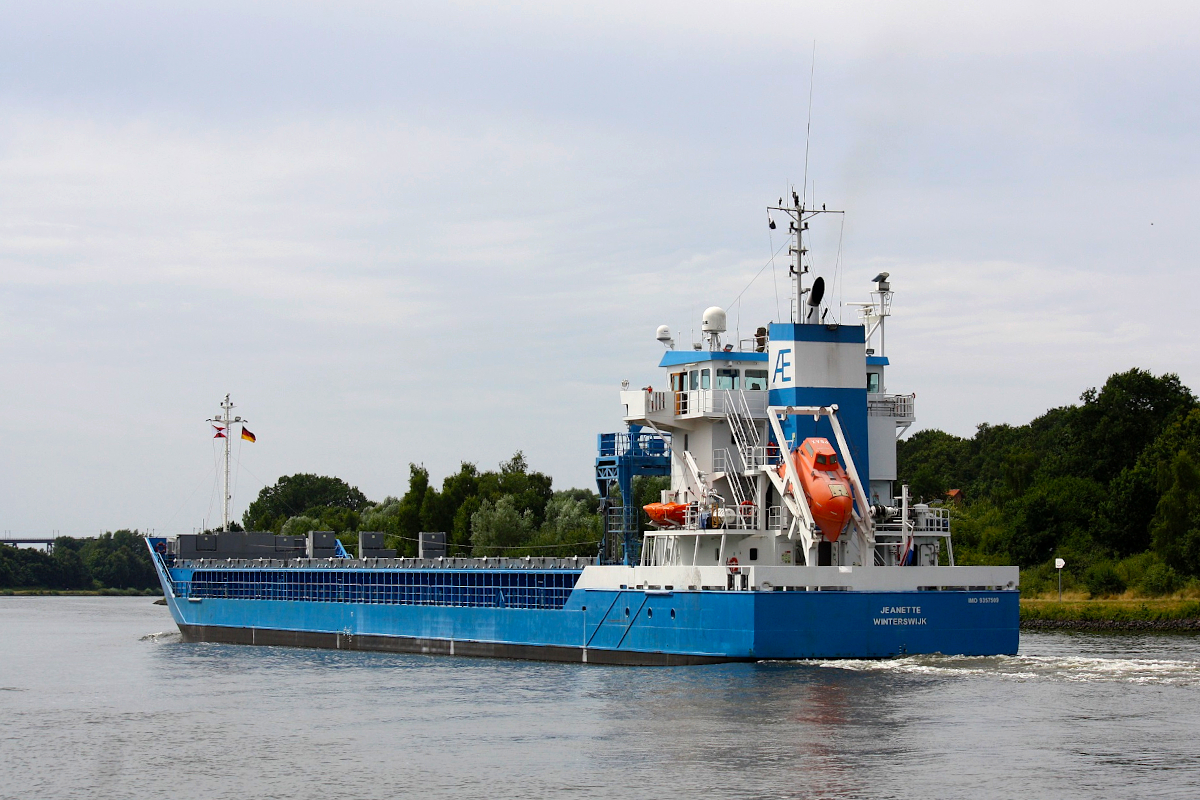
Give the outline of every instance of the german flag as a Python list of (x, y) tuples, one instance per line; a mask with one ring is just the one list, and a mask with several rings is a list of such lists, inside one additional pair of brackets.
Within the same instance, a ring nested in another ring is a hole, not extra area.
[(257, 441), (255, 435), (242, 425), (241, 432), (241, 438), (248, 441), (253, 442)]

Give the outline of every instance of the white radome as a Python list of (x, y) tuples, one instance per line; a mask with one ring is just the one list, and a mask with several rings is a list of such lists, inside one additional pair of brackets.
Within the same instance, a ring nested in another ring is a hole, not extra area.
[(713, 306), (705, 310), (702, 320), (702, 331), (705, 333), (724, 333), (727, 329), (727, 316), (725, 310), (717, 306)]

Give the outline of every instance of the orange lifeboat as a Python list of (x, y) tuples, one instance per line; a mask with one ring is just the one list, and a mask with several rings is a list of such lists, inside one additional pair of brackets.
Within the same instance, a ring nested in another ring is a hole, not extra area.
[[(802, 485), (803, 491), (816, 524), (828, 541), (835, 542), (851, 519), (853, 502), (849, 477), (840, 463), (835, 449), (826, 439), (813, 437), (805, 440), (791, 455)], [(778, 474), (787, 480), (786, 464), (779, 464)]]
[(643, 508), (654, 524), (665, 527), (677, 527), (684, 525), (687, 504), (681, 503), (660, 503), (647, 504)]

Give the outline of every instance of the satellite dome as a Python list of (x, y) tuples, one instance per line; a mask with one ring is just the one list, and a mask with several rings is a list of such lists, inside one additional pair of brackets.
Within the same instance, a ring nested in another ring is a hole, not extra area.
[(668, 325), (660, 325), (657, 329), (657, 333), (656, 337), (658, 341), (666, 343), (670, 341), (672, 338), (670, 329)]
[(727, 316), (725, 310), (719, 307), (714, 306), (705, 310), (702, 320), (702, 332), (707, 333), (724, 333), (727, 329)]

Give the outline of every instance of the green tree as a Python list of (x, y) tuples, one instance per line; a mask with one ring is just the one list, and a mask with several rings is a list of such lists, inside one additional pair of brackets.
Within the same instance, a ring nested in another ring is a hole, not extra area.
[(1122, 594), (1127, 589), (1126, 583), (1112, 563), (1107, 561), (1103, 561), (1092, 566), (1085, 572), (1084, 582), (1092, 598)]
[(358, 488), (350, 486), (339, 478), (303, 473), (290, 476), (283, 476), (272, 486), (264, 487), (243, 515), (243, 523), (246, 530), (274, 530), (286, 520), (315, 508), (337, 508), (359, 511), (368, 504), (368, 500)]
[(540, 530), (529, 541), (528, 554), (542, 556), (593, 556), (597, 551), (601, 533), (601, 522), (597, 512), (598, 498), (594, 493), (587, 490), (568, 490), (555, 493), (547, 504), (545, 513), (546, 519)]
[(306, 536), (310, 531), (325, 530), (329, 530), (321, 526), (321, 521), (317, 518), (303, 515), (299, 515), (287, 519), (282, 525), (280, 531), (280, 535), (292, 536)]
[[(909, 484), (913, 496), (934, 499), (940, 498), (950, 488), (966, 488), (970, 471), (970, 441), (938, 430), (924, 430), (897, 442), (897, 459), (901, 469), (898, 476), (899, 482)], [(880, 503), (890, 506), (891, 498), (878, 498)]]
[(83, 589), (90, 588), (91, 582), (91, 577), (80, 553), (83, 544), (79, 540), (68, 537), (56, 537), (54, 544), (51, 557), (54, 564), (55, 573), (54, 588), (65, 589)]
[(422, 528), (421, 510), (426, 494), (429, 490), (429, 474), (425, 467), (410, 463), (410, 475), (408, 488), (405, 494), (401, 499), (397, 511), (397, 533), (409, 540), (416, 540)]
[(520, 510), (513, 495), (505, 495), (494, 501), (484, 500), (471, 519), (473, 554), (477, 556), (505, 555), (509, 550), (526, 544), (534, 531), (533, 512), (529, 510)]
[(1012, 515), (1012, 526), (1007, 548), (1008, 554), (1021, 566), (1028, 567), (1049, 559), (1061, 545), (1068, 544), (1074, 549), (1085, 553), (1091, 550), (1091, 530), (1095, 523), (1096, 514), (1104, 495), (1104, 488), (1090, 479), (1070, 477), (1057, 477), (1038, 484), (1006, 507), (1006, 511)]
[(1072, 422), (1074, 437), (1078, 444), (1068, 462), (1068, 469), (1075, 475), (1090, 477), (1102, 483), (1110, 482), (1124, 469), (1134, 465), (1143, 449), (1153, 441), (1172, 418), (1186, 413), (1196, 407), (1196, 398), (1174, 373), (1168, 373), (1156, 378), (1151, 372), (1135, 368), (1125, 372), (1112, 375), (1100, 390), (1089, 389), (1080, 397), (1083, 402)]
[(54, 585), (54, 565), (50, 556), (39, 550), (8, 545), (0, 545), (0, 586), (15, 588), (20, 587), (50, 587)]
[(1181, 449), (1185, 450), (1195, 459), (1200, 457), (1200, 409), (1194, 409), (1173, 418), (1141, 453), (1134, 464), (1122, 470), (1110, 484), (1110, 491), (1103, 510), (1107, 525), (1100, 533), (1105, 544), (1119, 554), (1126, 555), (1146, 551), (1152, 547), (1150, 527), (1157, 510), (1161, 495), (1170, 485), (1162, 480)]
[(149, 555), (144, 539), (134, 531), (118, 530), (86, 541), (79, 553), (92, 578), (108, 588), (152, 589), (159, 586), (158, 579)]
[(514, 507), (523, 513), (531, 512), (534, 528), (540, 527), (544, 519), (546, 505), (553, 494), (551, 478), (542, 473), (529, 470), (523, 451), (517, 451), (511, 459), (501, 463), (498, 472), (489, 471), (479, 475), (478, 492), (483, 499), (496, 500), (502, 496), (509, 496), (513, 498)]
[(1163, 470), (1162, 481), (1164, 489), (1150, 528), (1154, 549), (1168, 566), (1185, 575), (1200, 575), (1200, 469), (1191, 455), (1185, 450), (1180, 450), (1169, 467)]

